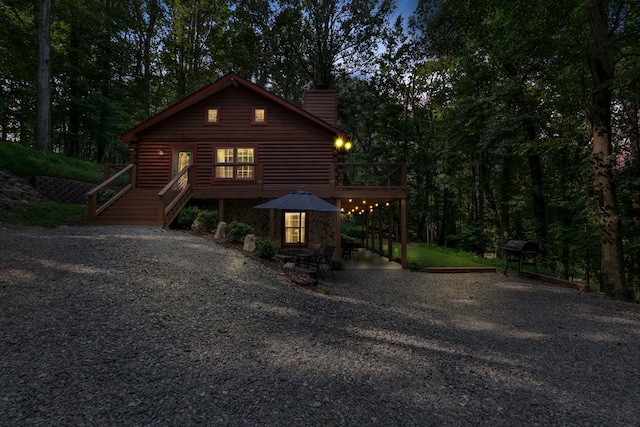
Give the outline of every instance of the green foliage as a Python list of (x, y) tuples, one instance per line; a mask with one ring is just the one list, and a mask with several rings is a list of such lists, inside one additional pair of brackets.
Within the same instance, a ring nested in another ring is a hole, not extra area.
[(0, 222), (4, 222), (12, 224), (19, 224), (31, 226), (56, 227), (62, 225), (70, 225), (77, 224), (81, 221), (87, 219), (87, 210), (86, 206), (74, 204), (69, 204), (49, 202), (43, 203), (23, 203), (15, 204), (11, 209), (5, 210), (0, 210)]
[(228, 239), (233, 242), (241, 242), (244, 237), (249, 234), (252, 234), (254, 230), (250, 225), (234, 220), (225, 228), (225, 232)]
[(115, 196), (116, 192), (114, 190), (107, 188), (100, 190), (97, 196), (97, 205), (99, 206), (110, 200), (111, 198)]
[(273, 258), (278, 252), (280, 245), (280, 241), (265, 237), (260, 236), (256, 238), (256, 249), (260, 257), (264, 258), (269, 259)]
[(200, 211), (199, 207), (187, 205), (183, 208), (178, 215), (175, 221), (179, 229), (190, 229), (193, 223), (197, 217)]
[(343, 220), (341, 223), (341, 233), (342, 235), (354, 238), (362, 238), (362, 226), (354, 221)]
[(485, 234), (484, 230), (476, 224), (467, 224), (457, 233), (449, 237), (448, 243), (450, 247), (465, 251), (474, 253), (482, 256), (489, 246), (490, 241), (489, 237)]
[(98, 183), (102, 181), (103, 175), (103, 167), (98, 164), (53, 153), (47, 153), (22, 146), (18, 144), (6, 142), (0, 142), (0, 169), (5, 169), (14, 174), (22, 177), (43, 176), (47, 176), (71, 179), (94, 183)]
[(412, 260), (407, 262), (407, 266), (408, 270), (413, 271), (418, 271), (422, 270), (421, 263), (415, 260)]
[(204, 229), (206, 231), (210, 231), (214, 230), (217, 226), (219, 216), (219, 212), (216, 210), (202, 210), (197, 213), (196, 219), (199, 223)]

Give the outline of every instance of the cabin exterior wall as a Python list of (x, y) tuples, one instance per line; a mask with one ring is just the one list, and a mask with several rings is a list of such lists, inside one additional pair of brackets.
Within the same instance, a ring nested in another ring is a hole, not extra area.
[[(255, 148), (255, 161), (262, 169), (264, 185), (282, 186), (283, 190), (294, 190), (301, 186), (328, 186), (330, 180), (328, 164), (336, 161), (332, 141), (335, 135), (318, 125), (309, 122), (294, 112), (263, 98), (246, 88), (230, 86), (210, 98), (201, 101), (141, 132), (136, 140), (137, 185), (141, 188), (161, 188), (171, 177), (172, 152), (175, 147), (191, 147), (194, 153), (195, 175), (194, 189), (201, 190), (229, 187), (255, 187), (258, 183), (254, 180), (240, 181), (216, 180), (214, 176), (215, 149), (225, 147), (245, 147), (250, 146)], [(251, 125), (252, 107), (266, 108), (266, 124)], [(205, 124), (206, 109), (213, 106), (219, 109), (219, 125)]]

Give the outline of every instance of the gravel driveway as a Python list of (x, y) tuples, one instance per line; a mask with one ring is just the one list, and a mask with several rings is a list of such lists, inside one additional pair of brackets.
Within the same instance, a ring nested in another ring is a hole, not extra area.
[(341, 271), (319, 283), (325, 294), (291, 285), (285, 276), (234, 250), (188, 233), (147, 228), (114, 228), (63, 227), (56, 229), (0, 229), (0, 425), (48, 425), (399, 426), (483, 425), (640, 426), (640, 305), (614, 301), (592, 294), (498, 274), (439, 275), (404, 271), (360, 270)]

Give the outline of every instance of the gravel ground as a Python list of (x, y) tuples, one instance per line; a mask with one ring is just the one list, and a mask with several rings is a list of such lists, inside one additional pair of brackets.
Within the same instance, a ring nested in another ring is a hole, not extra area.
[(188, 233), (147, 228), (114, 228), (63, 227), (56, 229), (0, 229), (0, 425), (92, 425), (359, 426), (436, 426), (443, 425), (640, 426), (640, 305), (617, 302), (592, 294), (499, 274), (449, 275), (373, 270), (340, 271), (318, 285), (326, 294), (291, 285), (286, 276), (241, 253)]

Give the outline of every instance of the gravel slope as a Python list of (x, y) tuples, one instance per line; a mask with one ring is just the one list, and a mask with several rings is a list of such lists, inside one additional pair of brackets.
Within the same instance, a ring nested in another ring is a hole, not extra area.
[(0, 229), (0, 425), (92, 425), (371, 426), (489, 425), (640, 426), (640, 306), (610, 300), (601, 296), (497, 274), (438, 275), (403, 271), (342, 271), (320, 283), (323, 294), (291, 285), (287, 277), (236, 251), (187, 233), (147, 228), (114, 228), (63, 227), (56, 229)]

